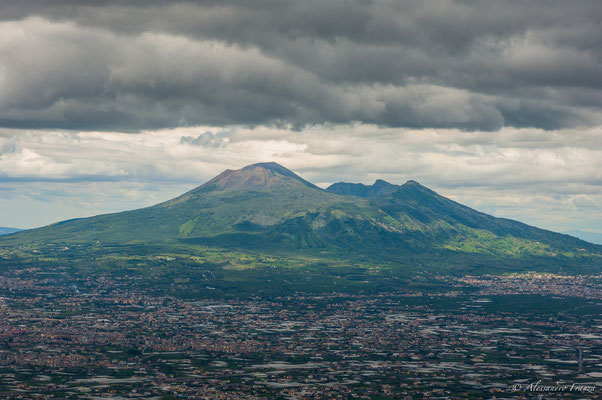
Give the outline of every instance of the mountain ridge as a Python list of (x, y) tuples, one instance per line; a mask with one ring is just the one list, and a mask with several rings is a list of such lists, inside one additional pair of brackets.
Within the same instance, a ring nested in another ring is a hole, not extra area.
[(343, 195), (354, 195), (360, 197), (366, 197), (370, 198), (379, 197), (392, 193), (400, 188), (400, 186), (392, 184), (381, 179), (377, 179), (372, 185), (367, 185), (359, 183), (355, 183), (339, 182), (331, 185), (325, 190), (327, 191)]
[(378, 179), (373, 185), (339, 183), (323, 190), (277, 163), (257, 163), (235, 170), (227, 170), (201, 185), (173, 199), (147, 208), (66, 221), (0, 238), (0, 254), (26, 248), (42, 252), (55, 248), (94, 248), (104, 254), (102, 249), (134, 247), (145, 253), (176, 254), (198, 257), (211, 249), (212, 254), (251, 254), (258, 259), (281, 258), (285, 264), (306, 265), (308, 260), (319, 263), (340, 263), (352, 265), (385, 265), (392, 271), (402, 269), (421, 269), (451, 273), (495, 271), (502, 272), (527, 270), (531, 268), (555, 271), (602, 271), (602, 247), (568, 236), (544, 230), (516, 221), (491, 216), (446, 198), (413, 180), (397, 186)]

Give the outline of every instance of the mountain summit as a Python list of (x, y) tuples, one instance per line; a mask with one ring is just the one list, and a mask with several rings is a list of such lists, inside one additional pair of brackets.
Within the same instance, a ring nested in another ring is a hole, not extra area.
[(390, 268), (420, 269), (464, 273), (542, 269), (553, 271), (602, 271), (602, 247), (568, 236), (536, 228), (513, 220), (498, 218), (482, 213), (446, 198), (412, 180), (398, 186), (378, 179), (373, 185), (336, 183), (324, 191), (277, 163), (258, 163), (236, 170), (227, 170), (200, 186), (176, 198), (148, 208), (62, 222), (41, 228), (0, 237), (0, 253), (27, 248), (39, 251), (60, 246), (68, 248), (118, 248), (133, 246), (147, 254), (152, 251), (162, 254), (184, 254), (198, 258), (210, 250), (214, 254), (251, 254), (258, 259), (295, 259), (304, 265), (308, 263), (334, 262), (346, 264), (386, 265)]
[(305, 180), (286, 168), (274, 162), (268, 162), (253, 164), (237, 170), (226, 170), (200, 187), (203, 188), (215, 186), (225, 190), (267, 190), (278, 186), (287, 187), (304, 186), (320, 190), (318, 187)]

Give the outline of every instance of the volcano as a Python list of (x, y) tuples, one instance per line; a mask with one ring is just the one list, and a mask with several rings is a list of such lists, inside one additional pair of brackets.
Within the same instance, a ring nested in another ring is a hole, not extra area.
[(397, 186), (379, 179), (372, 185), (337, 183), (324, 190), (307, 181), (288, 169), (276, 163), (258, 163), (236, 170), (227, 170), (200, 186), (169, 201), (142, 209), (60, 222), (40, 228), (0, 237), (0, 249), (6, 253), (17, 249), (80, 248), (111, 249), (114, 253), (116, 246), (133, 246), (147, 254), (185, 254), (202, 256), (209, 249), (270, 257), (312, 260), (329, 260), (347, 264), (380, 265), (457, 273), (473, 273), (536, 270), (594, 272), (602, 270), (602, 247), (565, 235), (541, 229), (516, 221), (495, 217), (475, 210), (444, 197), (413, 180)]

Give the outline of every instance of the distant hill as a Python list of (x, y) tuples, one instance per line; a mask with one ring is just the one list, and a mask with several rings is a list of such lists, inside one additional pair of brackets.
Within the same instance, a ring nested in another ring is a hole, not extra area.
[(17, 232), (21, 230), (20, 229), (7, 227), (0, 227), (0, 235), (4, 235)]
[(565, 234), (573, 236), (581, 239), (591, 243), (602, 245), (602, 233), (597, 233), (578, 230), (573, 230), (565, 232)]
[(253, 271), (269, 268), (258, 282), (286, 272), (288, 282), (294, 286), (309, 279), (307, 273), (317, 274), (316, 285), (326, 282), (324, 275), (335, 276), (345, 267), (359, 268), (347, 282), (367, 282), (376, 277), (408, 276), (421, 271), (456, 275), (511, 272), (532, 270), (574, 273), (597, 273), (602, 271), (602, 247), (573, 237), (541, 229), (513, 220), (493, 217), (448, 199), (412, 180), (397, 186), (378, 179), (374, 185), (339, 183), (323, 190), (276, 163), (259, 163), (236, 170), (227, 170), (204, 184), (172, 200), (147, 208), (66, 221), (0, 238), (0, 255), (41, 260), (65, 261), (64, 265), (89, 271), (101, 268), (126, 271), (152, 268), (155, 264), (173, 271), (185, 265), (190, 274), (201, 274), (199, 264), (208, 268), (199, 279), (227, 279), (229, 287), (246, 285), (252, 278)]
[(373, 185), (368, 185), (356, 183), (348, 183), (342, 182), (336, 183), (327, 188), (327, 191), (343, 195), (354, 195), (360, 197), (374, 198), (383, 197), (399, 190), (400, 186), (392, 184), (378, 178)]

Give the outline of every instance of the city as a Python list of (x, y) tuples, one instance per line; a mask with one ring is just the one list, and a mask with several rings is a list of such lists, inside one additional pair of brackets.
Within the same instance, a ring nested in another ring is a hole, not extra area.
[(410, 291), (364, 295), (335, 293), (294, 295), (272, 298), (185, 300), (172, 296), (150, 296), (132, 280), (94, 276), (65, 286), (61, 269), (47, 272), (18, 270), (5, 273), (0, 280), (0, 397), (11, 399), (32, 398), (204, 398), (208, 399), (417, 398), (530, 398), (539, 387), (573, 385), (573, 389), (555, 393), (553, 398), (602, 398), (602, 372), (602, 276), (565, 276), (539, 273), (473, 277), (416, 276), (414, 280), (435, 283), (438, 290)]

